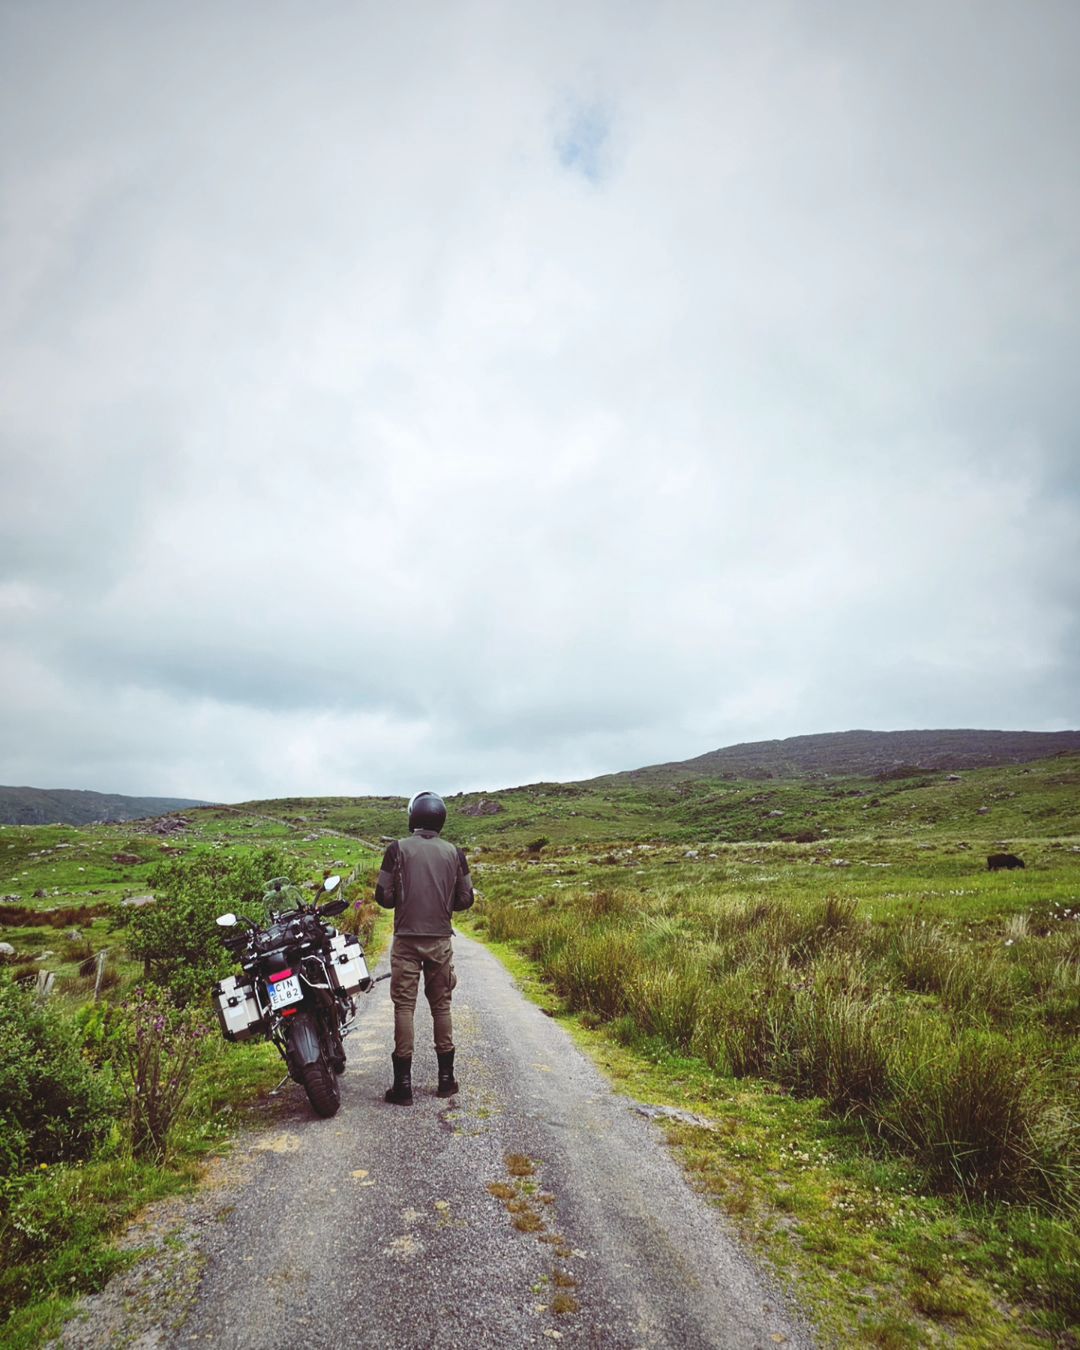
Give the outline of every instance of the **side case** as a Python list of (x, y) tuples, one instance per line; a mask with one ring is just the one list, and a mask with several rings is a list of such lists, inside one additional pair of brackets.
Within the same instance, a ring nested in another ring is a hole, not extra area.
[(227, 1040), (242, 1041), (251, 1038), (262, 1026), (262, 1018), (251, 982), (246, 977), (229, 976), (214, 986), (212, 993), (222, 1033)]
[(331, 982), (338, 991), (351, 995), (370, 986), (371, 980), (359, 940), (355, 935), (338, 933), (331, 939), (328, 966)]

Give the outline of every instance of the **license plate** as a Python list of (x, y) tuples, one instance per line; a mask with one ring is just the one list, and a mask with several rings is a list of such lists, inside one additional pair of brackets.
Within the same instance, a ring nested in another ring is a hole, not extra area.
[(300, 985), (299, 976), (294, 975), (287, 977), (272, 984), (268, 984), (268, 989), (271, 1008), (276, 1010), (300, 1001), (303, 997)]

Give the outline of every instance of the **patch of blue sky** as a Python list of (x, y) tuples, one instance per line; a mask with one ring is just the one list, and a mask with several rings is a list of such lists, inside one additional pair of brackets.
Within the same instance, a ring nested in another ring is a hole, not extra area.
[(569, 171), (579, 173), (592, 184), (598, 184), (607, 174), (609, 168), (608, 151), (611, 128), (611, 115), (603, 105), (597, 103), (585, 104), (577, 102), (571, 104), (564, 122), (554, 139), (554, 148), (560, 164)]

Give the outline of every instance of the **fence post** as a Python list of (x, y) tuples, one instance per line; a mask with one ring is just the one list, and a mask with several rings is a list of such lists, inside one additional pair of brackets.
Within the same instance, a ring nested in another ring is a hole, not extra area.
[(94, 995), (94, 1002), (98, 1000), (108, 949), (104, 949), (98, 953), (97, 960), (97, 965)]

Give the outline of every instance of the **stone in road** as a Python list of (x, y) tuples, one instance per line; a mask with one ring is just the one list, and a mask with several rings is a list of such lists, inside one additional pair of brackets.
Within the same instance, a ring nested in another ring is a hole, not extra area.
[[(329, 1121), (314, 1118), (299, 1087), (287, 1086), (287, 1103), (270, 1132), (244, 1137), (245, 1158), (227, 1195), (217, 1194), (215, 1220), (188, 1225), (178, 1279), (154, 1274), (173, 1297), (155, 1297), (153, 1281), (142, 1289), (139, 1325), (118, 1325), (88, 1300), (84, 1317), (67, 1325), (64, 1346), (212, 1346), (227, 1350), (326, 1347), (502, 1347), (567, 1345), (597, 1347), (763, 1347), (810, 1344), (806, 1328), (786, 1310), (778, 1292), (739, 1249), (716, 1210), (689, 1188), (655, 1126), (615, 1094), (559, 1026), (522, 997), (502, 967), (478, 943), (456, 939), (459, 984), (454, 1006), (460, 1095), (447, 1101), (434, 1096), (436, 1069), (426, 1004), (418, 1006), (413, 1107), (385, 1105), (381, 1096), (391, 1077), (392, 1011), (385, 982), (363, 1001), (343, 1078), (341, 1111)], [(131, 1275), (123, 1305), (139, 1305)]]

